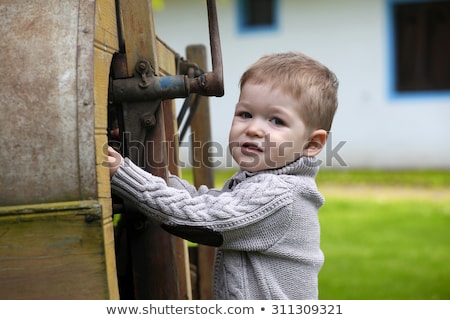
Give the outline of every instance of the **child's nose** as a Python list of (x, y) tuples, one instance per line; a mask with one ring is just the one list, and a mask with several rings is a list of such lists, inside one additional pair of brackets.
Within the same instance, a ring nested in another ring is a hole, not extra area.
[(262, 137), (261, 138), (265, 136), (265, 131), (263, 123), (257, 119), (253, 119), (249, 124), (247, 128), (246, 133), (249, 136), (258, 137)]

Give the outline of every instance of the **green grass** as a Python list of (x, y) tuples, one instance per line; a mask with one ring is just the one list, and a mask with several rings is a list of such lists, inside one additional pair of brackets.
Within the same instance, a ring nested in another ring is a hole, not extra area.
[(376, 185), (397, 186), (420, 187), (432, 187), (437, 188), (446, 187), (450, 187), (450, 170), (395, 170), (321, 170), (317, 177), (317, 183), (319, 184), (360, 185)]
[(319, 283), (320, 299), (420, 299), (450, 299), (450, 203), (433, 203), (433, 201), (418, 201), (407, 199), (385, 201), (381, 202), (366, 198), (354, 199), (342, 199), (329, 199), (320, 212), (320, 217), (322, 232), (322, 249), (326, 257), (324, 265), (319, 275)]

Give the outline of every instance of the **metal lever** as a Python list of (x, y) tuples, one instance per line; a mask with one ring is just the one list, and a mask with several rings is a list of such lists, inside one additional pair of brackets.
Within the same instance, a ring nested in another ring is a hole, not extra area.
[(170, 99), (187, 97), (192, 93), (196, 93), (205, 96), (215, 96), (220, 97), (224, 95), (223, 74), (223, 69), (221, 49), (216, 6), (215, 0), (207, 0), (208, 20), (210, 39), (210, 46), (212, 62), (212, 72), (206, 72), (194, 78), (190, 78), (186, 75), (182, 75), (158, 77), (153, 74), (150, 64), (146, 61), (140, 61), (136, 67), (137, 74), (131, 78), (113, 80), (112, 87), (112, 96), (115, 103), (145, 101), (161, 99)]

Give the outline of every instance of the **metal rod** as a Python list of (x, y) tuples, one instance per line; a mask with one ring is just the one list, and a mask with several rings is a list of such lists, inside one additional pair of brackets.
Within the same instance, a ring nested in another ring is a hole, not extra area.
[(216, 92), (217, 96), (221, 96), (224, 94), (223, 79), (223, 68), (221, 48), (218, 20), (216, 5), (216, 0), (207, 0), (208, 16), (209, 30), (210, 40), (210, 44), (212, 63), (212, 69), (215, 79), (215, 84), (217, 85)]
[(208, 20), (210, 40), (210, 46), (213, 72), (208, 72), (196, 78), (190, 79), (189, 87), (191, 93), (198, 93), (205, 96), (215, 96), (220, 97), (224, 95), (223, 74), (223, 69), (221, 49), (216, 3), (215, 0), (207, 0)]

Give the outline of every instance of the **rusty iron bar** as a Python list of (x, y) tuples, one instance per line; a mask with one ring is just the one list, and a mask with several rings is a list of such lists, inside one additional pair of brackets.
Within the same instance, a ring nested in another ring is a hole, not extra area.
[(128, 102), (151, 101), (162, 99), (166, 99), (183, 98), (189, 95), (190, 90), (187, 76), (181, 75), (176, 76), (170, 76), (158, 77), (154, 76), (147, 78), (145, 87), (142, 84), (142, 79), (138, 77), (123, 79), (119, 79), (113, 80), (113, 98), (115, 103)]
[(207, 0), (208, 19), (211, 55), (212, 63), (212, 72), (208, 72), (196, 78), (190, 79), (189, 80), (190, 93), (197, 93), (206, 96), (213, 96), (220, 97), (224, 95), (223, 74), (223, 68), (221, 48), (216, 2), (215, 0)]

